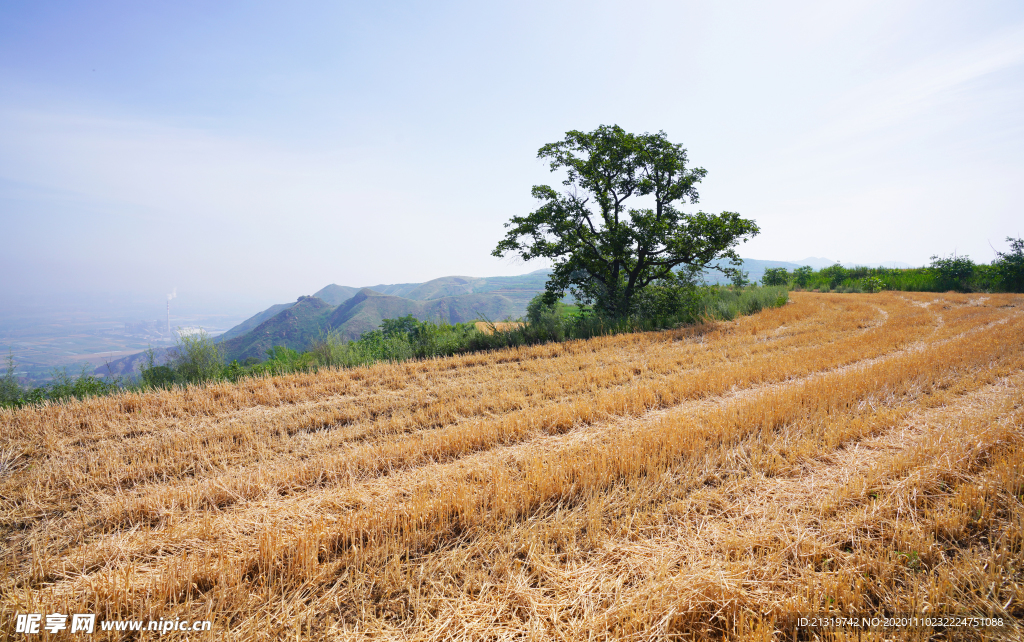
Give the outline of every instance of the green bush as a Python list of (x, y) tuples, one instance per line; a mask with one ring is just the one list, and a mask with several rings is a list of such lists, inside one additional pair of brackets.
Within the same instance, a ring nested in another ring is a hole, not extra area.
[(765, 286), (785, 286), (789, 284), (790, 280), (790, 275), (786, 269), (782, 267), (777, 268), (766, 268), (762, 280), (762, 284)]
[(140, 367), (140, 382), (143, 388), (168, 388), (182, 381), (172, 366), (166, 364), (162, 365), (157, 365), (154, 349), (150, 348), (146, 351), (144, 360)]
[(835, 289), (848, 278), (848, 271), (839, 262), (823, 269), (819, 273), (826, 281), (829, 289)]
[(319, 365), (327, 367), (343, 367), (353, 365), (347, 362), (348, 352), (348, 342), (344, 341), (336, 331), (332, 331), (327, 333), (322, 333), (318, 338), (313, 341), (310, 351)]
[(1024, 292), (1024, 239), (1008, 237), (1006, 239), (1010, 244), (1010, 251), (1005, 253), (997, 252), (997, 259), (993, 264), (996, 280), (1000, 289), (1010, 292)]
[(795, 269), (793, 274), (795, 283), (802, 288), (808, 288), (814, 275), (814, 269), (810, 266), (802, 266)]
[(179, 334), (176, 347), (172, 359), (173, 368), (179, 380), (184, 383), (198, 384), (218, 378), (221, 373), (223, 362), (219, 347), (205, 331), (190, 334)]
[[(267, 350), (267, 359), (263, 362), (252, 364), (247, 368), (247, 374), (254, 375), (266, 375), (271, 376), (312, 370), (315, 366), (315, 355), (308, 351), (302, 353), (284, 346), (274, 346)], [(234, 361), (221, 371), (221, 377), (232, 378), (235, 374), (237, 361)]]
[(638, 304), (634, 319), (642, 319), (657, 326), (666, 327), (682, 322), (691, 322), (697, 319), (700, 305), (704, 291), (694, 283), (690, 276), (674, 274), (670, 277), (656, 281), (643, 290), (637, 297)]
[(942, 258), (933, 254), (929, 269), (935, 279), (936, 285), (939, 291), (946, 291), (953, 290), (961, 292), (968, 292), (972, 290), (969, 281), (974, 274), (976, 266), (972, 260), (965, 256), (958, 257), (954, 255)]
[[(533, 297), (527, 306), (526, 320), (536, 341), (561, 341), (565, 339), (565, 326), (564, 319), (571, 314), (580, 312), (578, 307), (571, 308), (560, 301), (548, 303), (543, 292)], [(643, 305), (642, 299), (639, 305)]]
[(124, 383), (119, 379), (104, 380), (88, 374), (88, 366), (83, 365), (81, 371), (77, 376), (69, 374), (66, 368), (52, 370), (50, 383), (44, 385), (23, 389), (15, 377), (15, 363), (12, 354), (8, 355), (6, 373), (0, 380), (0, 407), (13, 408), (50, 401), (59, 401), (71, 399), (80, 399), (108, 394), (121, 388)]
[[(859, 292), (876, 292), (882, 289), (902, 291), (939, 292), (954, 290), (965, 292), (998, 291), (1024, 291), (1024, 240), (1009, 238), (1011, 249), (1006, 253), (997, 253), (997, 260), (990, 265), (976, 264), (967, 257), (932, 257), (932, 263), (929, 267), (900, 269), (894, 268), (857, 266), (848, 268), (836, 263), (817, 272), (807, 265), (793, 270), (792, 281), (799, 288), (824, 292), (854, 293)], [(766, 270), (766, 280), (774, 281)]]
[(739, 288), (752, 284), (748, 279), (749, 273), (735, 268), (730, 277), (731, 282), (734, 287)]
[(88, 374), (88, 367), (83, 365), (80, 373), (76, 376), (69, 375), (66, 369), (53, 370), (51, 382), (47, 387), (47, 398), (51, 400), (56, 401), (76, 398), (81, 399), (108, 394), (120, 388), (117, 381), (106, 381)]
[(739, 307), (736, 301), (730, 301), (726, 299), (720, 298), (713, 301), (705, 307), (706, 318), (710, 319), (725, 320), (732, 321), (739, 313)]
[(0, 407), (19, 407), (22, 396), (22, 390), (17, 380), (15, 373), (16, 369), (13, 354), (9, 353), (7, 359), (6, 372), (2, 379), (0, 379)]
[(866, 276), (860, 280), (860, 287), (866, 292), (871, 293), (875, 293), (884, 289), (884, 284), (880, 278), (873, 276)]

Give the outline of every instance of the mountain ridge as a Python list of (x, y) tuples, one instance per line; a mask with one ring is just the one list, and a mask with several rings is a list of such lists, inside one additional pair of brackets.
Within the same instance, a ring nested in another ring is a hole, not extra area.
[[(392, 296), (419, 301), (426, 301), (455, 296), (492, 293), (515, 302), (512, 306), (500, 305), (501, 319), (510, 314), (514, 317), (522, 316), (530, 299), (537, 293), (543, 290), (550, 270), (540, 269), (523, 275), (491, 277), (446, 276), (419, 283), (380, 284), (361, 288), (331, 284), (322, 288), (312, 295), (334, 306), (342, 305), (362, 290), (369, 290), (382, 295)], [(215, 342), (221, 343), (251, 331), (264, 321), (293, 306), (295, 302), (274, 305), (254, 315), (215, 338)]]
[(219, 343), (222, 352), (227, 360), (236, 360), (243, 361), (250, 358), (262, 359), (272, 347), (280, 345), (298, 351), (304, 351), (324, 329), (326, 318), (335, 307), (317, 297), (311, 296), (302, 296), (294, 304), (266, 320), (250, 331)]

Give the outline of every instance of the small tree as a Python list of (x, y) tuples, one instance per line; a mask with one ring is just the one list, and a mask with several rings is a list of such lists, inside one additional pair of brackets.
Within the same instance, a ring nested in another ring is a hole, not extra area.
[(685, 268), (655, 282), (637, 294), (637, 311), (642, 318), (662, 324), (673, 324), (681, 322), (691, 322), (697, 320), (704, 293), (693, 286), (701, 279), (701, 275), (690, 269)]
[(936, 286), (939, 291), (955, 290), (961, 292), (969, 291), (969, 281), (975, 270), (975, 263), (965, 255), (959, 257), (954, 254), (947, 257), (932, 256), (929, 270), (935, 278)]
[(737, 288), (740, 288), (751, 284), (748, 278), (749, 274), (747, 271), (744, 271), (737, 269), (731, 273), (730, 278), (732, 285)]
[[(565, 194), (545, 185), (533, 187), (532, 194), (544, 204), (528, 216), (514, 217), (505, 226), (510, 229), (492, 253), (497, 257), (516, 252), (525, 260), (544, 257), (553, 260), (553, 270), (547, 283), (545, 297), (549, 304), (563, 297), (568, 289), (580, 303), (593, 304), (604, 315), (618, 319), (634, 312), (636, 294), (655, 281), (667, 278), (680, 266), (731, 271), (711, 264), (725, 257), (737, 266), (736, 244), (759, 232), (757, 225), (733, 212), (685, 214), (675, 205), (698, 200), (696, 186), (707, 172), (701, 168), (688, 169), (686, 149), (667, 140), (665, 133), (634, 135), (617, 126), (602, 126), (591, 132), (569, 131), (562, 141), (542, 146), (537, 157), (549, 160), (551, 171), (566, 170)], [(646, 197), (654, 202), (651, 208), (628, 208), (631, 197)]]
[(1024, 239), (1008, 237), (1006, 239), (1010, 244), (1010, 251), (1006, 253), (997, 252), (997, 259), (994, 264), (1001, 288), (1010, 292), (1024, 292)]
[(561, 311), (565, 306), (559, 301), (549, 303), (545, 298), (544, 293), (539, 293), (532, 298), (528, 304), (526, 310), (526, 318), (528, 322), (535, 325), (540, 324), (559, 323), (563, 315)]
[(177, 375), (184, 383), (202, 383), (218, 377), (221, 371), (223, 361), (219, 347), (205, 331), (201, 330), (194, 333), (185, 334), (179, 333), (175, 353), (172, 359), (173, 368)]
[(868, 276), (860, 280), (860, 286), (865, 292), (874, 293), (881, 291), (884, 287), (882, 280), (875, 276)]
[(350, 349), (347, 343), (335, 329), (325, 333), (322, 329), (319, 336), (312, 341), (311, 351), (315, 356), (318, 364), (327, 367), (333, 367), (349, 365), (349, 360), (345, 358)]
[(383, 319), (379, 327), (385, 337), (393, 337), (400, 336), (411, 340), (416, 337), (423, 326), (423, 324), (411, 314), (404, 317), (400, 317), (393, 319)]
[(848, 276), (848, 271), (838, 262), (828, 267), (821, 270), (820, 274), (827, 280), (830, 289), (834, 289), (840, 285)]
[(14, 407), (20, 404), (22, 396), (22, 391), (16, 377), (16, 369), (12, 351), (7, 358), (6, 371), (4, 375), (0, 380), (0, 407)]
[(166, 364), (157, 365), (155, 352), (150, 346), (145, 353), (145, 357), (140, 366), (140, 377), (144, 386), (151, 388), (169, 388), (179, 381), (177, 374), (171, 366)]
[(762, 280), (763, 285), (768, 286), (785, 286), (789, 284), (790, 279), (790, 275), (784, 267), (779, 267), (777, 268), (766, 268), (763, 275)]
[(117, 377), (107, 381), (91, 376), (88, 365), (83, 365), (77, 376), (69, 374), (66, 368), (54, 369), (51, 374), (51, 381), (46, 387), (46, 397), (52, 400), (59, 400), (75, 398), (80, 399), (108, 394), (119, 387), (121, 382)]
[(794, 281), (799, 287), (804, 288), (808, 287), (811, 279), (813, 277), (814, 271), (811, 266), (802, 266), (795, 269), (793, 274), (794, 276)]

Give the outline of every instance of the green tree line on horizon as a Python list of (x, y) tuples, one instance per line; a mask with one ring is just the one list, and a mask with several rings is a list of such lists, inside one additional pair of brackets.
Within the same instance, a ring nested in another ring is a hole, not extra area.
[(789, 271), (784, 268), (767, 268), (762, 278), (762, 285), (825, 292), (876, 292), (882, 290), (933, 292), (1024, 292), (1024, 239), (1007, 237), (1010, 248), (1007, 252), (996, 252), (996, 259), (989, 264), (976, 263), (966, 256), (932, 256), (930, 265), (922, 268), (892, 268), (857, 266), (848, 268), (838, 263), (818, 270), (806, 265)]

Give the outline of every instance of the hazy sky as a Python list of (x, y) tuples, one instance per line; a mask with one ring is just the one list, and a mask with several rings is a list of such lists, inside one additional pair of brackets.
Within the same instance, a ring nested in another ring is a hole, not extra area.
[(706, 211), (734, 210), (758, 222), (764, 233), (740, 249), (745, 257), (787, 260), (819, 255), (850, 262), (927, 262), (930, 255), (957, 252), (988, 263), (1007, 235), (1024, 235), (1024, 2), (574, 2), (458, 3), (104, 2), (5, 2), (0, 7), (0, 235), (3, 239), (0, 303), (25, 292), (122, 292), (159, 299), (170, 290), (253, 306), (293, 299), (332, 282), (349, 285), (426, 280), (440, 276), (517, 274), (539, 268), (489, 256), (509, 218), (532, 210), (531, 185), (555, 182), (535, 152), (567, 131), (614, 123), (634, 132), (661, 130), (688, 149), (692, 163), (707, 169), (699, 206)]

